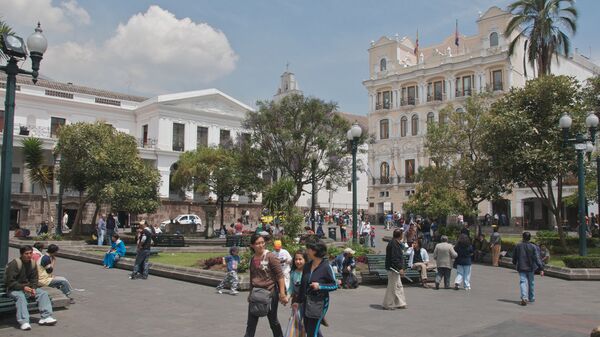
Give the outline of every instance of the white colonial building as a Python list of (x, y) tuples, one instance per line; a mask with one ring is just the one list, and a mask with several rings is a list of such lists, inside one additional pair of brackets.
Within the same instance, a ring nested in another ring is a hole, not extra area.
[[(181, 213), (192, 213), (203, 214), (201, 206), (207, 198), (189, 193), (181, 193), (170, 187), (170, 175), (181, 153), (202, 146), (215, 146), (242, 136), (246, 133), (241, 124), (251, 107), (216, 89), (211, 89), (163, 95), (148, 98), (40, 79), (35, 86), (28, 77), (18, 77), (16, 96), (12, 189), (11, 224), (27, 225), (38, 224), (42, 219), (44, 203), (41, 197), (41, 189), (30, 182), (24, 165), (21, 141), (28, 136), (34, 136), (43, 140), (47, 166), (55, 166), (55, 159), (52, 153), (60, 126), (73, 123), (102, 121), (112, 125), (118, 130), (137, 138), (140, 156), (159, 170), (161, 176), (160, 195), (163, 201), (161, 209), (151, 217), (151, 221), (161, 221)], [(234, 199), (228, 207), (227, 221), (240, 215), (242, 209), (259, 207), (247, 204), (249, 198), (242, 196)], [(67, 190), (64, 207), (69, 213), (75, 212), (76, 206), (75, 193)], [(0, 97), (4, 97), (6, 77), (0, 72)], [(50, 186), (52, 204), (56, 202), (58, 182)], [(0, 129), (4, 124), (4, 111), (0, 111)]]
[[(384, 37), (372, 42), (369, 51), (369, 62), (370, 78), (363, 83), (368, 92), (369, 112), (369, 127), (376, 141), (369, 147), (368, 164), (371, 174), (368, 189), (369, 214), (380, 219), (384, 213), (391, 210), (402, 212), (402, 206), (415, 191), (414, 175), (419, 168), (430, 164), (424, 145), (428, 123), (440, 120), (439, 111), (451, 103), (458, 113), (464, 110), (465, 97), (485, 91), (490, 91), (500, 96), (511, 88), (524, 86), (527, 79), (531, 79), (535, 71), (527, 64), (527, 72), (523, 67), (523, 46), (517, 46), (515, 55), (508, 56), (508, 45), (514, 36), (504, 36), (503, 32), (512, 15), (496, 7), (492, 7), (476, 20), (478, 34), (471, 36), (458, 35), (458, 47), (455, 34), (446, 37), (438, 44), (419, 49), (409, 37)], [(480, 205), (480, 213), (498, 213), (531, 226), (552, 222), (552, 218), (540, 201), (528, 189), (517, 189), (503, 200), (496, 202), (485, 202)], [(552, 62), (553, 73), (571, 75), (582, 81), (599, 73), (600, 68), (581, 55), (576, 53), (568, 56), (561, 55)], [(576, 187), (566, 186), (564, 195), (572, 194)]]

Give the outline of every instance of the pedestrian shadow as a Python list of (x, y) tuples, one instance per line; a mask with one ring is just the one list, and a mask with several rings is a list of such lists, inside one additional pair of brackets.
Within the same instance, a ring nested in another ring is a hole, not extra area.
[(501, 299), (497, 299), (497, 301), (501, 302), (514, 304), (516, 305), (520, 305), (521, 302), (517, 300)]
[(376, 310), (383, 310), (381, 311), (385, 310), (382, 305), (378, 304), (370, 304), (369, 307)]

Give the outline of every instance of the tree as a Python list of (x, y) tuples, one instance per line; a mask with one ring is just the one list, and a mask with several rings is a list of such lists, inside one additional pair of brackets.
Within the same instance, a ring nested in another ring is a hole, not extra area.
[[(44, 160), (42, 142), (39, 138), (29, 137), (22, 140), (25, 165), (28, 171), (29, 178), (33, 184), (39, 185), (43, 192), (46, 201), (47, 215), (45, 220), (49, 220), (49, 232), (52, 234), (53, 220), (48, 190), (47, 186), (53, 182), (53, 174), (52, 169), (48, 166), (43, 164)], [(57, 217), (61, 215), (58, 213)]]
[[(503, 34), (508, 37), (518, 30), (517, 36), (509, 43), (509, 55), (514, 55), (517, 44), (521, 39), (525, 40), (524, 49), (523, 64), (526, 59), (535, 70), (537, 65), (537, 72), (540, 77), (551, 73), (551, 62), (553, 55), (558, 59), (558, 54), (568, 55), (570, 51), (570, 40), (568, 34), (575, 34), (577, 29), (576, 21), (579, 14), (574, 6), (575, 0), (518, 0), (508, 6), (508, 10), (513, 14)], [(526, 67), (524, 67), (526, 76)]]
[[(485, 150), (488, 155), (493, 157), (493, 163), (497, 170), (518, 186), (528, 187), (548, 208), (553, 214), (557, 225), (562, 244), (566, 245), (561, 223), (563, 175), (576, 172), (576, 153), (571, 146), (564, 146), (562, 133), (558, 126), (559, 119), (564, 112), (569, 112), (574, 121), (571, 132), (584, 132), (585, 111), (582, 101), (579, 83), (573, 77), (547, 75), (527, 82), (524, 88), (514, 88), (507, 94), (492, 105), (489, 125), (484, 136)], [(557, 187), (557, 194), (553, 191)]]
[[(7, 34), (11, 35), (15, 33), (14, 32), (10, 26), (4, 21), (3, 21), (0, 16), (0, 36), (4, 35), (2, 34)], [(7, 59), (6, 55), (5, 55), (1, 49), (0, 50), (0, 59)]]
[(191, 189), (203, 194), (214, 193), (217, 198), (216, 202), (220, 205), (220, 225), (224, 225), (224, 203), (231, 201), (232, 196), (259, 191), (262, 183), (257, 171), (251, 167), (244, 165), (243, 155), (239, 147), (223, 148), (202, 147), (195, 150), (182, 153), (172, 177), (174, 186), (184, 189)]
[[(429, 180), (445, 185), (448, 190), (461, 192), (461, 201), (468, 204), (463, 213), (477, 217), (478, 206), (482, 201), (494, 199), (508, 191), (510, 186), (506, 178), (497, 172), (496, 168), (493, 164), (493, 157), (485, 152), (485, 145), (487, 141), (484, 136), (488, 127), (486, 123), (493, 98), (490, 94), (480, 94), (468, 98), (465, 103), (465, 110), (454, 110), (453, 106), (449, 105), (440, 111), (440, 122), (429, 124), (426, 142), (426, 146), (432, 160), (440, 168), (436, 170), (437, 174), (425, 174), (422, 178), (425, 182), (430, 184)], [(458, 205), (455, 201), (458, 197), (454, 192), (448, 194), (449, 204)], [(438, 174), (448, 178), (446, 183), (440, 181)]]
[(279, 216), (281, 211), (285, 214), (283, 225), (285, 231), (285, 235), (291, 239), (296, 238), (300, 232), (304, 219), (295, 206), (294, 198), (296, 194), (296, 189), (295, 182), (288, 177), (284, 177), (271, 185), (263, 194), (263, 203), (275, 216)]
[(105, 203), (131, 211), (143, 213), (155, 211), (158, 206), (158, 187), (160, 182), (157, 170), (145, 165), (139, 155), (135, 138), (115, 129), (110, 125), (100, 122), (90, 124), (81, 122), (61, 127), (55, 151), (61, 155), (61, 162), (58, 175), (58, 179), (64, 187), (79, 191), (80, 195), (80, 202), (72, 231), (75, 235), (82, 234), (81, 222), (84, 206), (90, 202), (97, 204)]
[[(282, 176), (290, 177), (294, 181), (296, 188), (293, 200), (295, 204), (304, 190), (304, 186), (313, 183), (311, 168), (311, 160), (313, 153), (316, 155), (317, 165), (314, 179), (318, 190), (325, 180), (330, 180), (333, 186), (345, 185), (349, 180), (351, 166), (347, 147), (346, 133), (351, 124), (335, 112), (336, 104), (332, 102), (326, 103), (320, 99), (298, 95), (289, 95), (278, 101), (258, 101), (258, 111), (248, 113), (243, 125), (252, 132), (252, 143), (256, 149), (260, 150), (259, 156), (271, 172), (281, 172)], [(367, 137), (363, 134), (363, 141)]]

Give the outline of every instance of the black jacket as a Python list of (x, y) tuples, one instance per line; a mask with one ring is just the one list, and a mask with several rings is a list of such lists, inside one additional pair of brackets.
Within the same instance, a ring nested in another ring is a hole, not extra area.
[(454, 248), (458, 255), (456, 259), (455, 260), (455, 264), (458, 265), (471, 265), (472, 263), (472, 257), (474, 250), (473, 251), (473, 246), (469, 244), (468, 246), (459, 245), (457, 244)]
[(539, 270), (543, 270), (543, 264), (536, 248), (533, 243), (527, 242), (521, 242), (516, 245), (513, 252), (512, 262), (516, 267), (517, 271), (522, 272), (534, 272)]
[[(330, 265), (327, 260), (322, 260), (321, 262), (311, 274), (312, 261), (305, 264), (300, 285), (300, 290), (297, 297), (298, 303), (304, 303), (308, 295), (316, 295), (320, 297), (328, 297), (330, 291), (334, 291), (338, 288), (336, 278)], [(319, 290), (314, 290), (309, 285), (314, 282), (319, 282)]]
[(386, 252), (385, 267), (386, 270), (390, 270), (392, 268), (398, 271), (404, 269), (404, 254), (402, 244), (393, 238), (388, 244), (386, 248)]

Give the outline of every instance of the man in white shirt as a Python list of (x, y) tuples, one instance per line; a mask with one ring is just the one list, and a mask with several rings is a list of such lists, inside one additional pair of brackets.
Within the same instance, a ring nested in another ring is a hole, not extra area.
[(273, 254), (278, 258), (281, 264), (281, 268), (284, 275), (284, 278), (286, 289), (289, 289), (290, 276), (291, 268), (292, 258), (290, 254), (287, 250), (282, 248), (282, 244), (281, 240), (274, 240), (274, 250)]
[(67, 212), (65, 210), (64, 213), (62, 220), (62, 230), (63, 232), (69, 229), (68, 224), (69, 217)]

